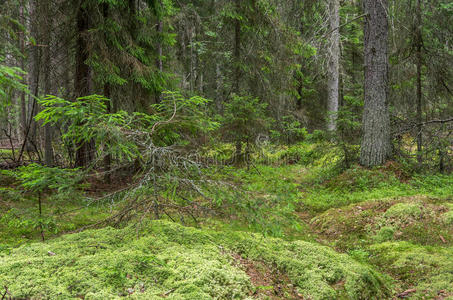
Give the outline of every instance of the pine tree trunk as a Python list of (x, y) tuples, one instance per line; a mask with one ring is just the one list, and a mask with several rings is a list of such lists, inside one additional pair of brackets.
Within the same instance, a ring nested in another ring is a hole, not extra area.
[[(25, 133), (27, 125), (26, 95), (25, 92), (21, 92), (20, 99), (20, 137), (23, 143), (25, 143)], [(20, 36), (20, 50), (22, 55), (25, 55), (25, 33), (21, 31)], [(24, 4), (24, 0), (21, 1), (20, 12), (20, 20), (21, 24), (25, 24), (24, 10), (25, 10)], [(21, 56), (20, 61), (21, 69), (25, 71), (25, 58)], [(22, 83), (26, 84), (26, 82)]]
[(380, 165), (384, 164), (391, 154), (390, 135), (390, 125), (388, 105), (388, 47), (387, 42), (388, 36), (387, 9), (388, 5), (386, 0), (364, 0), (364, 11), (367, 15), (365, 19), (364, 30), (364, 46), (365, 68), (364, 94), (363, 129), (363, 135), (360, 160), (361, 164), (368, 167)]
[(416, 30), (417, 47), (417, 93), (416, 91), (417, 97), (417, 132), (417, 159), (420, 168), (423, 162), (422, 153), (422, 108), (422, 48), (422, 34), (421, 29), (422, 31), (421, 6), (421, 0), (417, 0), (417, 32)]
[[(163, 62), (162, 58), (163, 52), (162, 42), (163, 34), (163, 25), (162, 16), (158, 15), (157, 28), (158, 37), (157, 48), (157, 62), (156, 60), (157, 67), (161, 75), (162, 75), (163, 71)], [(156, 97), (156, 103), (160, 103), (162, 100), (162, 91), (158, 91)], [(159, 5), (163, 5), (160, 3), (159, 1)]]
[(330, 45), (328, 71), (328, 94), (327, 109), (329, 114), (328, 119), (328, 125), (327, 127), (329, 131), (336, 131), (336, 122), (338, 110), (339, 88), (339, 68), (340, 46), (340, 35), (339, 31), (340, 19), (339, 11), (340, 5), (339, 0), (330, 0), (329, 2), (330, 34)]
[[(40, 21), (44, 23), (43, 30), (43, 41), (44, 45), (43, 49), (44, 85), (44, 95), (46, 96), (51, 93), (51, 63), (52, 65), (51, 56), (51, 33), (53, 16), (51, 14), (50, 6), (49, 0), (40, 0), (43, 1), (39, 3), (40, 7), (41, 15), (43, 19)], [(52, 128), (50, 124), (46, 124), (44, 128), (44, 161), (47, 166), (53, 166), (53, 159), (52, 136)]]
[[(28, 57), (30, 69), (28, 76), (28, 82), (31, 94), (29, 95), (27, 115), (26, 140), (26, 151), (38, 152), (36, 140), (37, 134), (37, 125), (34, 119), (35, 116), (38, 112), (38, 104), (35, 98), (39, 96), (40, 68), (40, 55), (38, 47), (35, 45), (30, 45), (29, 50), (29, 55)], [(38, 24), (39, 20), (38, 4), (37, 0), (29, 2), (30, 14), (30, 21), (29, 26), (31, 35), (36, 41), (40, 41)]]
[[(235, 33), (234, 40), (234, 49), (233, 51), (235, 68), (234, 72), (233, 91), (234, 93), (239, 94), (240, 92), (240, 79), (241, 75), (240, 62), (240, 54), (241, 32), (241, 25), (239, 19), (235, 18), (234, 29)], [(237, 15), (238, 14), (240, 14), (240, 0), (235, 0), (235, 6)]]
[[(76, 61), (75, 72), (74, 89), (76, 98), (89, 95), (90, 91), (90, 67), (85, 63), (88, 58), (87, 47), (87, 42), (84, 36), (89, 28), (89, 12), (80, 3), (77, 13), (77, 31), (76, 52), (75, 57)], [(93, 154), (91, 142), (83, 142), (77, 145), (75, 164), (76, 167), (85, 167), (91, 162)]]
[(216, 108), (217, 112), (222, 115), (223, 113), (223, 105), (222, 101), (223, 95), (223, 79), (221, 70), (221, 66), (219, 62), (217, 62), (216, 65), (216, 96), (215, 100)]
[[(300, 110), (302, 109), (303, 96), (304, 80), (304, 75), (303, 77), (304, 71), (304, 57), (300, 54), (301, 59), (300, 60), (300, 67), (299, 71), (300, 73), (297, 77), (298, 82), (297, 91), (298, 95), (297, 99), (296, 104), (297, 109)], [(300, 27), (300, 33), (302, 37), (302, 35), (304, 31), (304, 25), (301, 20)]]

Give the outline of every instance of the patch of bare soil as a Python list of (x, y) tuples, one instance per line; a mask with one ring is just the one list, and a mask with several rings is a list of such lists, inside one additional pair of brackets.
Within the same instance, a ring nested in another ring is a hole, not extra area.
[(259, 261), (255, 261), (244, 258), (240, 255), (235, 253), (231, 255), (234, 259), (234, 264), (243, 270), (249, 276), (252, 283), (255, 288), (251, 296), (257, 299), (286, 299), (303, 300), (304, 298), (297, 290), (291, 282), (287, 275), (283, 273), (273, 266), (269, 266), (264, 263)]

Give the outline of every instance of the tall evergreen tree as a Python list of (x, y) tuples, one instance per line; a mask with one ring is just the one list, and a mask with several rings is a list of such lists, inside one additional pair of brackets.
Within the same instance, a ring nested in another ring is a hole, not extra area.
[(372, 0), (364, 0), (364, 11), (366, 14), (364, 28), (364, 65), (365, 73), (364, 94), (363, 129), (363, 137), (361, 145), (361, 151), (360, 160), (361, 164), (368, 167), (384, 164), (391, 154), (390, 135), (390, 120), (388, 104), (388, 15), (388, 9), (387, 0), (378, 1)]

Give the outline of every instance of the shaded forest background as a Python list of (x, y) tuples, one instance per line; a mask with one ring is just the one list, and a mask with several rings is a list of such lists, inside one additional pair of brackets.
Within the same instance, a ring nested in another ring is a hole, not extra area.
[(453, 8), (450, 0), (120, 0), (0, 0), (0, 298), (98, 299), (132, 297), (139, 299), (362, 299), (444, 299), (453, 296)]
[[(3, 69), (1, 122), (3, 147), (15, 146), (15, 154), (7, 162), (20, 163), (24, 152), (29, 152), (28, 159), (63, 166), (87, 166), (99, 153), (99, 145), (65, 140), (61, 143), (66, 130), (61, 121), (41, 127), (35, 116), (46, 107), (39, 100), (50, 94), (70, 101), (95, 94), (111, 99), (105, 110), (108, 114), (123, 111), (153, 113), (152, 105), (165, 103), (165, 91), (175, 91), (187, 98), (198, 96), (211, 100), (196, 109), (213, 124), (211, 130), (191, 138), (190, 143), (197, 147), (216, 141), (235, 142), (238, 157), (244, 150), (242, 144), (254, 144), (260, 138), (276, 143), (293, 143), (304, 139), (304, 132), (329, 129), (331, 140), (343, 149), (345, 160), (348, 166), (357, 159), (358, 153), (354, 145), (360, 145), (364, 92), (364, 38), (363, 23), (366, 16), (361, 1), (171, 1), (26, 1), (1, 1), (1, 28), (2, 40), (0, 56), (5, 67), (22, 69)], [(385, 11), (388, 23), (389, 77), (387, 81), (391, 121), (392, 156), (399, 155), (410, 162), (416, 149), (419, 168), (423, 166), (444, 171), (452, 169), (451, 155), (452, 75), (451, 31), (452, 27), (452, 4), (447, 1), (389, 1)], [(18, 82), (16, 87), (7, 86), (11, 76)], [(106, 153), (107, 159), (117, 159)], [(29, 89), (20, 91), (24, 84)], [(175, 144), (175, 140), (164, 144)]]

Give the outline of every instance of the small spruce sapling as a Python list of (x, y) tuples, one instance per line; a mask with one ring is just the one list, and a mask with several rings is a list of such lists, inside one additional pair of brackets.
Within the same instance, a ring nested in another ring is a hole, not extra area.
[(225, 113), (222, 122), (225, 135), (231, 139), (236, 144), (235, 161), (239, 162), (244, 160), (242, 149), (242, 144), (246, 143), (246, 151), (250, 151), (250, 142), (254, 140), (260, 132), (267, 131), (267, 128), (271, 121), (266, 115), (267, 104), (259, 101), (259, 99), (248, 96), (241, 96), (233, 95), (232, 99), (227, 103), (225, 105)]
[(45, 240), (44, 231), (55, 229), (55, 225), (52, 218), (47, 218), (43, 216), (42, 201), (46, 194), (51, 191), (55, 191), (60, 194), (73, 195), (76, 191), (83, 186), (80, 182), (82, 178), (81, 172), (77, 169), (70, 169), (52, 168), (33, 163), (29, 165), (18, 168), (13, 174), (18, 180), (24, 191), (33, 195), (37, 200), (39, 217), (34, 223), (34, 228), (39, 229), (43, 241)]

